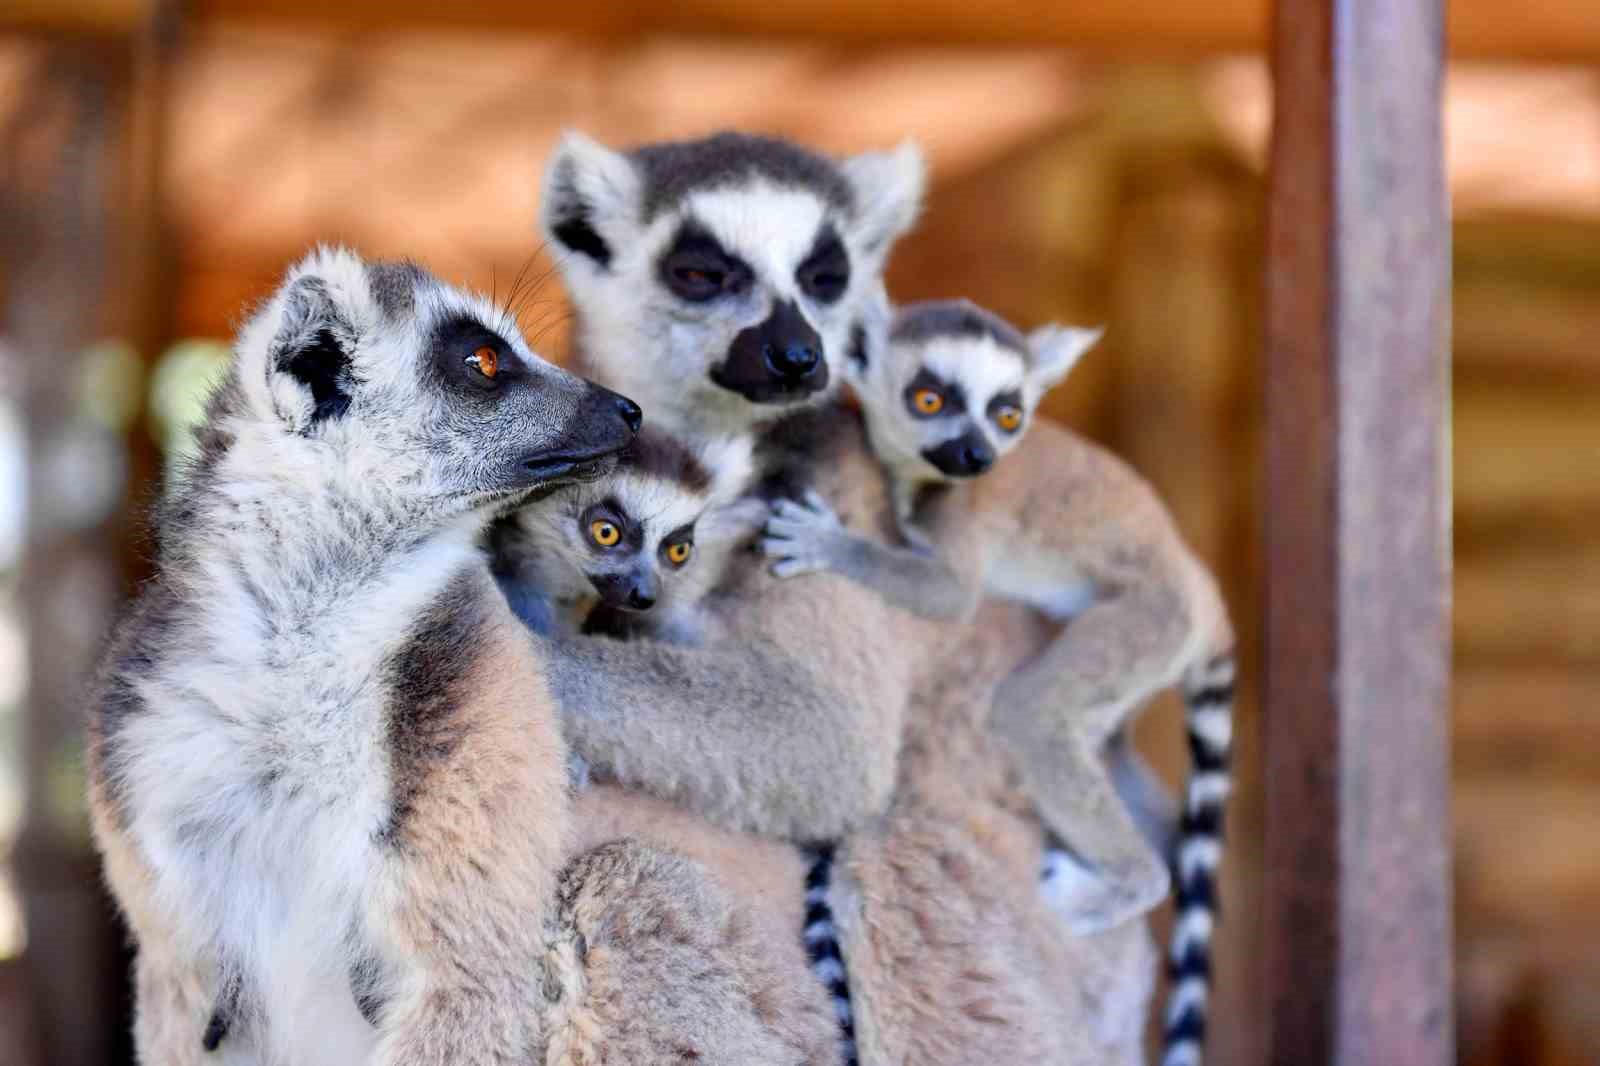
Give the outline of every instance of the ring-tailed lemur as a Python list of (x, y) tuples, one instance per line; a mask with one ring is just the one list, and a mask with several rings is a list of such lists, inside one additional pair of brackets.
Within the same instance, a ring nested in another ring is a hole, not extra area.
[[(866, 339), (861, 313), (877, 289), (889, 249), (919, 212), (924, 176), (920, 154), (912, 146), (835, 161), (782, 141), (731, 133), (619, 152), (569, 132), (547, 168), (541, 217), (578, 315), (577, 344), (583, 369), (618, 390), (645, 389), (653, 422), (687, 438), (750, 433), (831, 397), (843, 364)], [(811, 841), (835, 839), (888, 801), (917, 641), (877, 625), (881, 605), (870, 594), (779, 586), (731, 598), (717, 617), (739, 640), (696, 648), (666, 647), (657, 642), (574, 642), (563, 645), (553, 683), (567, 714), (567, 737), (577, 753), (608, 778), (664, 796), (727, 826)], [(826, 985), (841, 994), (823, 959), (838, 965), (838, 945), (810, 944)], [(650, 706), (651, 728), (643, 731), (630, 716), (591, 709)], [(770, 469), (780, 449), (764, 445), (757, 460)]]
[[(1113, 925), (1153, 905), (1168, 891), (1167, 851), (1178, 883), (1171, 963), (1175, 983), (1166, 1019), (1167, 1063), (1198, 1062), (1207, 1002), (1210, 948), (1231, 742), (1233, 637), (1214, 582), (1179, 537), (1164, 509), (1133, 472), (1098, 449), (1058, 431), (1025, 481), (996, 460), (1020, 445), (1041, 397), (1101, 335), (1096, 331), (1048, 326), (1026, 337), (999, 317), (963, 300), (909, 305), (894, 315), (885, 344), (867, 345), (874, 357), (851, 368), (871, 441), (892, 482), (905, 546), (891, 546), (845, 529), (820, 495), (776, 502), (761, 545), (780, 577), (827, 569), (866, 585), (898, 606), (929, 616), (970, 617), (981, 594), (1017, 600), (1069, 624), (1053, 648), (997, 694), (995, 723), (1016, 751), (1033, 796), (1068, 851), (1047, 856), (1046, 888), (1075, 927), (1087, 932)], [(1126, 741), (1125, 730), (1153, 693), (1177, 682), (1184, 692), (1193, 767), (1176, 840), (1156, 829), (1167, 802)], [(1131, 812), (1115, 801), (1118, 787), (1136, 801)], [(1109, 743), (1113, 777), (1097, 769)], [(971, 492), (953, 492), (955, 483), (972, 479)]]
[[(922, 186), (922, 160), (913, 148), (834, 161), (781, 141), (733, 134), (618, 152), (569, 132), (547, 167), (541, 216), (577, 312), (576, 344), (584, 372), (619, 389), (630, 380), (649, 390), (652, 423), (688, 440), (747, 434), (831, 393), (854, 335), (861, 299), (878, 285), (884, 256), (916, 215)], [(883, 654), (870, 670), (862, 660), (861, 635), (823, 631), (819, 620), (848, 607), (868, 623), (884, 611), (877, 597), (840, 587), (821, 595), (772, 583), (741, 553), (737, 578), (762, 582), (757, 594), (732, 596), (718, 606), (718, 623), (741, 638), (692, 647), (657, 641), (553, 640), (552, 685), (564, 709), (567, 741), (604, 777), (676, 802), (727, 827), (801, 840), (831, 839), (883, 807), (892, 789), (905, 675), (913, 663), (885, 634)], [(641, 730), (632, 708), (649, 706), (651, 729)]]
[(650, 427), (642, 430), (609, 474), (560, 490), (518, 509), (491, 530), (493, 568), (516, 614), (537, 632), (651, 637), (683, 643), (701, 642), (706, 620), (700, 601), (716, 580), (726, 553), (738, 536), (759, 526), (760, 518), (750, 507), (731, 506), (751, 475), (751, 439), (745, 436), (688, 444)]
[[(228, 1054), (265, 1062), (485, 1063), (529, 1060), (541, 1054), (543, 997), (530, 972), (538, 963), (566, 826), (565, 750), (540, 663), (485, 567), (477, 544), (492, 515), (544, 487), (604, 471), (639, 429), (640, 411), (632, 402), (543, 362), (487, 302), (449, 288), (412, 264), (366, 263), (348, 251), (325, 248), (304, 259), (240, 332), (229, 374), (210, 401), (195, 464), (170, 488), (159, 514), (159, 570), (113, 635), (95, 679), (89, 746), (92, 820), (110, 883), (138, 944), (136, 1040), (141, 1061), (198, 1064), (226, 1034)], [(370, 1025), (357, 1003), (382, 1003)]]
[(577, 341), (581, 358), (623, 392), (637, 384), (660, 402), (651, 408), (652, 422), (686, 435), (736, 435), (828, 398), (838, 382), (841, 360), (856, 342), (857, 305), (878, 282), (888, 251), (919, 211), (924, 171), (919, 153), (909, 142), (891, 153), (866, 153), (836, 162), (784, 141), (728, 132), (694, 141), (660, 143), (620, 153), (569, 131), (546, 170), (541, 215), (546, 238), (556, 253), (578, 317)]

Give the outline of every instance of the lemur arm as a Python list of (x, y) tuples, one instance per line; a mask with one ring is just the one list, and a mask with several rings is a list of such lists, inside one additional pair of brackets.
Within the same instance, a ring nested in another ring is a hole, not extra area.
[(907, 524), (901, 527), (907, 546), (892, 546), (854, 532), (844, 526), (824, 500), (814, 492), (807, 492), (804, 503), (782, 498), (774, 502), (760, 547), (773, 560), (772, 573), (783, 578), (821, 571), (836, 572), (869, 589), (893, 605), (930, 619), (970, 621), (981, 597), (975, 573), (970, 578), (951, 562), (941, 545)]
[(894, 628), (873, 618), (882, 609), (870, 594), (827, 582), (773, 585), (764, 591), (731, 598), (719, 629), (730, 636), (698, 647), (654, 641), (531, 637), (546, 651), (550, 685), (562, 709), (566, 740), (597, 776), (674, 801), (724, 826), (803, 840), (834, 839), (885, 804), (893, 786), (904, 705), (910, 680), (893, 664)]

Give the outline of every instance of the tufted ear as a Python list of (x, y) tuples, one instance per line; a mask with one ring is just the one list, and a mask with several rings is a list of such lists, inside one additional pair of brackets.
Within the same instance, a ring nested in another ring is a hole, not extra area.
[(879, 278), (862, 294), (856, 319), (852, 327), (847, 355), (843, 368), (847, 379), (852, 385), (859, 386), (866, 382), (881, 368), (893, 317), (893, 309), (884, 283)]
[(1049, 324), (1035, 330), (1027, 336), (1032, 355), (1029, 377), (1041, 394), (1059, 383), (1077, 362), (1104, 335), (1104, 327), (1088, 328)]
[(925, 184), (925, 167), (921, 151), (913, 141), (906, 141), (892, 151), (863, 153), (843, 160), (841, 166), (854, 192), (857, 240), (868, 256), (883, 259), (894, 242), (910, 228), (920, 212)]
[(357, 343), (374, 313), (368, 271), (358, 256), (341, 249), (320, 249), (290, 271), (283, 285), (242, 335), (240, 357), (245, 374), (264, 381), (272, 413), (296, 433), (309, 434), (317, 425), (344, 417), (350, 406), (357, 379), (353, 359)]
[(545, 171), (541, 207), (541, 227), (546, 241), (565, 258), (580, 258), (603, 270), (611, 264), (614, 242), (627, 228), (637, 225), (640, 199), (640, 178), (629, 158), (571, 129), (564, 133)]

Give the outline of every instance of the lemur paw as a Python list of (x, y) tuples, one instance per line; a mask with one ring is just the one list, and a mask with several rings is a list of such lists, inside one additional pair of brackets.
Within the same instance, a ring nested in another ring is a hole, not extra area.
[(786, 578), (830, 569), (841, 539), (847, 536), (837, 515), (817, 493), (808, 490), (803, 503), (788, 499), (774, 501), (759, 544), (763, 553), (774, 560), (770, 571), (777, 577)]

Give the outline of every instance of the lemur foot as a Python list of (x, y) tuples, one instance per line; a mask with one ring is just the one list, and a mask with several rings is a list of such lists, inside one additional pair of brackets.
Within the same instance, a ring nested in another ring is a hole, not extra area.
[(849, 542), (850, 536), (833, 510), (819, 494), (808, 490), (803, 503), (789, 499), (773, 501), (760, 543), (763, 553), (774, 560), (770, 571), (777, 577), (784, 578), (833, 569)]
[(1146, 914), (1168, 896), (1170, 882), (1164, 877), (1141, 877), (1119, 881), (1103, 876), (1066, 850), (1052, 847), (1046, 851), (1041, 877), (1041, 890), (1046, 902), (1074, 935), (1086, 936), (1100, 933)]

